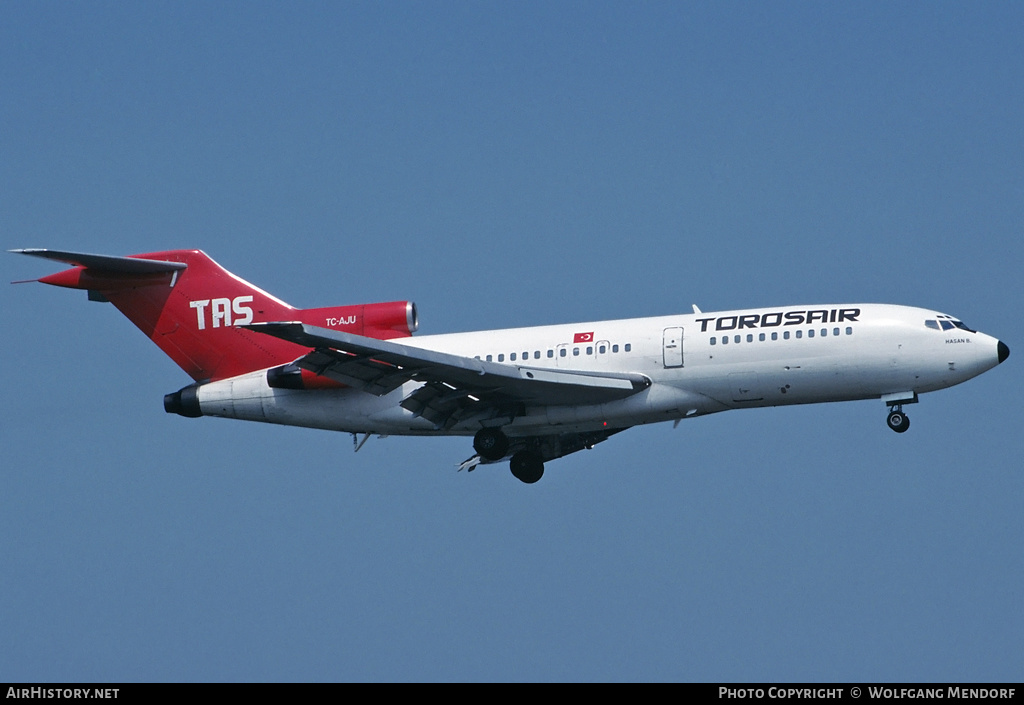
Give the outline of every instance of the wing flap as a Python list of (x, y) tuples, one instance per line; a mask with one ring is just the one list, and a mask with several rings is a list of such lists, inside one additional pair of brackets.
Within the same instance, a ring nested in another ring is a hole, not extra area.
[(316, 374), (321, 375), (340, 383), (378, 396), (382, 396), (392, 391), (408, 381), (408, 377), (402, 369), (392, 365), (372, 360), (363, 355), (352, 355), (329, 349), (319, 348), (296, 361), (298, 366)]

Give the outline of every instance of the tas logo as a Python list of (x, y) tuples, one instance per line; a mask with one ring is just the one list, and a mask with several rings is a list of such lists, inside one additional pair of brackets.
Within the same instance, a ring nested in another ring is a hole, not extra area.
[[(244, 304), (253, 302), (253, 295), (237, 296), (233, 299), (225, 298), (218, 298), (193, 301), (189, 303), (190, 308), (195, 309), (197, 314), (197, 330), (206, 330), (208, 319), (212, 328), (246, 325), (253, 321), (253, 310)], [(209, 306), (209, 316), (206, 315)]]

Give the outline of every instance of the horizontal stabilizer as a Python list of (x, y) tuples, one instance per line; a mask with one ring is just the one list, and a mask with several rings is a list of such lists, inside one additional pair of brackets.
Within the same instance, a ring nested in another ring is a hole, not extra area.
[(16, 249), (9, 252), (24, 254), (62, 262), (103, 272), (123, 274), (150, 274), (182, 270), (188, 267), (185, 263), (127, 257), (80, 253), (46, 249)]

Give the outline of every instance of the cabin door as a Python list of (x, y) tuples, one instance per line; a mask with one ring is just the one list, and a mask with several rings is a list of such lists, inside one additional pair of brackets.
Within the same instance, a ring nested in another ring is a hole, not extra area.
[(664, 366), (667, 368), (683, 367), (683, 327), (672, 327), (664, 329), (663, 335), (663, 352)]

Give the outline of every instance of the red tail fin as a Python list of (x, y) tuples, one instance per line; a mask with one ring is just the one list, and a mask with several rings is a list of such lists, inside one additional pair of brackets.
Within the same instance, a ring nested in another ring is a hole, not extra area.
[(196, 381), (222, 379), (289, 362), (308, 352), (303, 347), (238, 327), (252, 322), (297, 321), (383, 339), (408, 336), (416, 329), (415, 305), (405, 302), (299, 310), (225, 270), (200, 250), (177, 250), (122, 257), (112, 257), (45, 250), (22, 250), (18, 252), (76, 264), (75, 268), (39, 279), (43, 283), (90, 291), (90, 298), (110, 301)]

